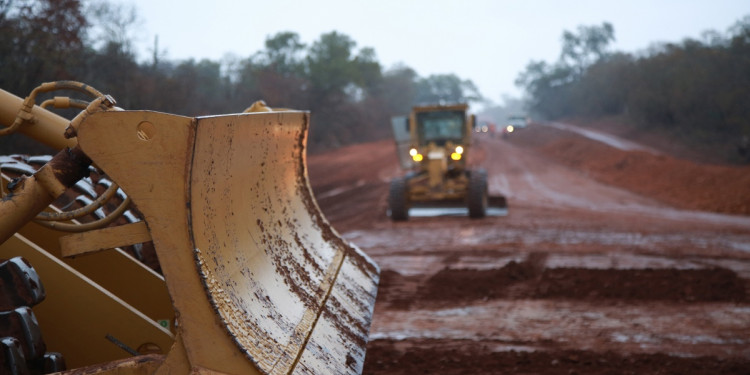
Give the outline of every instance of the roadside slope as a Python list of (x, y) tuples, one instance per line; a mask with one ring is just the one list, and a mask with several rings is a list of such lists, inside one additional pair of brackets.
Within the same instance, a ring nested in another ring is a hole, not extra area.
[(550, 160), (577, 169), (598, 181), (634, 192), (640, 195), (652, 198), (678, 208), (731, 214), (750, 215), (750, 167), (703, 164), (676, 158), (668, 155), (638, 150), (622, 150), (578, 134), (533, 123), (528, 129), (515, 133), (508, 141), (516, 145), (534, 148), (537, 152)]

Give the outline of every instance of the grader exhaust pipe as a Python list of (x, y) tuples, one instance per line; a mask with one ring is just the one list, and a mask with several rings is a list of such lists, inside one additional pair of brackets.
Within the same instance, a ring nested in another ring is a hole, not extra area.
[[(310, 114), (298, 111), (247, 113), (193, 118), (146, 111), (92, 111), (73, 126), (77, 147), (126, 192), (143, 216), (145, 222), (88, 231), (61, 239), (61, 253), (84, 258), (100, 250), (152, 239), (175, 314), (171, 348), (161, 348), (164, 354), (132, 357), (106, 363), (86, 363), (85, 373), (152, 374), (334, 374), (361, 373), (379, 273), (377, 265), (353, 245), (342, 240), (318, 209), (307, 180), (305, 147)], [(4, 197), (0, 206), (0, 218), (13, 210), (13, 198)], [(138, 347), (140, 342), (133, 339), (124, 346)], [(4, 126), (9, 126), (5, 116), (0, 116)]]

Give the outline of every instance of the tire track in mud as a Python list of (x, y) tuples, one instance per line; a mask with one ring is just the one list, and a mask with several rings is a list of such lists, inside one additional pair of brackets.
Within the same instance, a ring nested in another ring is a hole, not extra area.
[(547, 161), (527, 150), (508, 142), (486, 137), (480, 143), (486, 152), (485, 161), (490, 177), (490, 190), (500, 192), (508, 196), (508, 199), (531, 205), (545, 205), (592, 210), (652, 210), (654, 206), (661, 210), (664, 206), (654, 201), (614, 187), (601, 184), (592, 180), (584, 175), (552, 165)]

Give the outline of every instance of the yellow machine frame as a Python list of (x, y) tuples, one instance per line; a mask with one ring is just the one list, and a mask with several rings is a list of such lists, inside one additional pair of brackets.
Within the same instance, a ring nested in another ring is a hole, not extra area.
[[(409, 116), (409, 128), (413, 146), (423, 157), (417, 164), (417, 168), (421, 173), (409, 180), (409, 199), (413, 202), (451, 200), (461, 200), (465, 198), (468, 180), (463, 172), (466, 168), (466, 158), (463, 156), (468, 154), (471, 146), (471, 135), (475, 120), (473, 115), (466, 115), (464, 123), (464, 136), (460, 142), (447, 141), (445, 145), (439, 147), (433, 142), (427, 142), (419, 138), (417, 117), (419, 113), (454, 111), (460, 111), (464, 113), (468, 111), (468, 104), (457, 104), (453, 105), (442, 105), (418, 106), (413, 108)], [(455, 153), (456, 146), (460, 146), (464, 149), (457, 161), (449, 156)], [(430, 157), (431, 154), (438, 154), (438, 157)], [(448, 171), (454, 171), (450, 175)]]
[[(35, 307), (48, 348), (63, 353), (74, 374), (344, 374), (361, 372), (379, 274), (378, 266), (355, 246), (341, 239), (321, 214), (308, 184), (305, 149), (310, 114), (298, 111), (275, 112), (260, 103), (249, 113), (193, 118), (146, 111), (121, 111), (103, 95), (71, 122), (0, 90), (0, 122), (11, 129), (36, 136), (52, 147), (68, 147), (35, 174), (13, 182), (13, 188), (0, 204), (0, 256), (22, 256), (30, 260), (48, 287), (48, 299)], [(119, 184), (143, 215), (145, 221), (62, 236), (30, 220), (79, 178), (64, 167), (78, 162), (83, 171), (91, 162)], [(153, 240), (164, 276), (155, 273), (116, 248)], [(139, 354), (133, 358), (123, 348)]]

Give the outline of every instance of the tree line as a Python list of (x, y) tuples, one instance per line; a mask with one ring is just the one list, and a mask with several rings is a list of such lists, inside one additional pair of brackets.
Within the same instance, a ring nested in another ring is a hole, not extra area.
[[(264, 48), (248, 57), (225, 59), (221, 61), (188, 59), (175, 61), (164, 58), (156, 45), (151, 58), (138, 62), (130, 36), (137, 19), (137, 10), (113, 2), (103, 1), (85, 3), (80, 0), (0, 0), (0, 88), (22, 97), (43, 82), (62, 80), (81, 81), (115, 97), (120, 107), (128, 109), (146, 109), (191, 116), (240, 112), (257, 100), (264, 100), (269, 106), (309, 110), (312, 114), (308, 146), (312, 151), (328, 149), (348, 144), (390, 137), (390, 116), (407, 113), (413, 104), (444, 102), (475, 102), (482, 99), (474, 83), (450, 73), (421, 77), (411, 68), (403, 64), (385, 69), (378, 60), (374, 48), (360, 47), (347, 35), (334, 31), (322, 35), (309, 45), (302, 42), (299, 35), (293, 31), (281, 32), (267, 37)], [(2, 153), (28, 151), (12, 149), (15, 142), (0, 139)]]
[(719, 160), (750, 163), (750, 15), (740, 20), (725, 33), (709, 31), (703, 33), (701, 40), (686, 39), (679, 43), (663, 43), (652, 46), (648, 50), (633, 54), (609, 51), (610, 44), (615, 39), (613, 26), (608, 23), (591, 26), (580, 26), (575, 32), (567, 31), (563, 33), (561, 54), (557, 62), (531, 61), (515, 82), (527, 91), (529, 110), (546, 119), (616, 117), (635, 125), (643, 132), (658, 130), (671, 134), (675, 141), (702, 150)]

